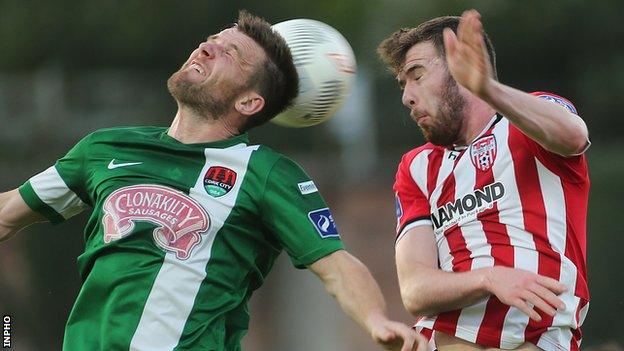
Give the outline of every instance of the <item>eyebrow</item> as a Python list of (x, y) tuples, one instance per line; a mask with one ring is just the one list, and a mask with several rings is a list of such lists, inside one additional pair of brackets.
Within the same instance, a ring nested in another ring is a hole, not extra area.
[[(231, 43), (232, 44), (228, 44), (227, 48), (230, 49), (234, 49), (239, 57), (240, 58), (242, 58), (242, 52), (239, 47), (235, 44)], [(209, 41), (212, 40), (216, 40), (219, 36), (218, 34), (215, 34), (210, 36), (206, 39)]]
[(404, 77), (408, 76), (410, 74), (417, 69), (425, 68), (424, 65), (420, 64), (414, 64), (409, 66), (409, 68), (405, 71), (401, 70), (401, 71), (397, 76), (396, 78), (400, 86), (403, 87), (405, 86), (405, 81)]

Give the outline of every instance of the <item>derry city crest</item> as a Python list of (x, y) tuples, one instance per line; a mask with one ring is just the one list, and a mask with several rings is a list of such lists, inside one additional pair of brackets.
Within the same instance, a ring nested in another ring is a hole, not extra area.
[(153, 232), (153, 237), (156, 244), (166, 251), (175, 253), (177, 258), (184, 260), (189, 258), (193, 249), (199, 244), (210, 225), (210, 219), (199, 203), (185, 194), (167, 187), (156, 185), (135, 185), (121, 188), (109, 195), (103, 204), (104, 215), (102, 220), (104, 227), (104, 242), (109, 243), (131, 234), (137, 221), (144, 221), (157, 225)]

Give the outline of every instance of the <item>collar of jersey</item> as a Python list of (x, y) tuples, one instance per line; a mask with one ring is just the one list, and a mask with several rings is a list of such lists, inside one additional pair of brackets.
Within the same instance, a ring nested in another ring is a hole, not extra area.
[(480, 133), (467, 145), (454, 145), (450, 148), (448, 149), (455, 151), (462, 151), (468, 148), (469, 144), (470, 145), (476, 140), (483, 136), (484, 133), (501, 120), (503, 116), (498, 113), (496, 113), (491, 119)]
[(168, 128), (161, 135), (161, 139), (184, 147), (195, 148), (227, 148), (235, 145), (242, 144), (249, 145), (249, 138), (247, 133), (244, 133), (231, 138), (211, 142), (203, 143), (183, 143), (176, 139), (168, 135)]

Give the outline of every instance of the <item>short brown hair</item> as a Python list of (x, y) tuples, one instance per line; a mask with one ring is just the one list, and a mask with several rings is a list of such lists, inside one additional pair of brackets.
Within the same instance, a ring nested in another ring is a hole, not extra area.
[(262, 47), (267, 56), (266, 61), (260, 64), (249, 79), (250, 87), (256, 88), (265, 101), (265, 105), (263, 109), (251, 117), (244, 127), (245, 130), (263, 124), (290, 106), (298, 93), (299, 80), (289, 47), (281, 35), (273, 30), (268, 22), (261, 18), (253, 15), (242, 9), (238, 16), (236, 28), (251, 38)]
[[(411, 47), (421, 42), (431, 42), (441, 56), (445, 55), (443, 32), (444, 28), (451, 28), (456, 34), (461, 17), (453, 16), (445, 16), (432, 19), (421, 24), (415, 28), (403, 28), (396, 31), (392, 35), (381, 42), (377, 50), (381, 58), (395, 75), (398, 74), (405, 60), (405, 56)], [(496, 57), (494, 48), (488, 36), (484, 31), (483, 36), (486, 47), (493, 70), (493, 74), (495, 79), (497, 78), (496, 67)]]

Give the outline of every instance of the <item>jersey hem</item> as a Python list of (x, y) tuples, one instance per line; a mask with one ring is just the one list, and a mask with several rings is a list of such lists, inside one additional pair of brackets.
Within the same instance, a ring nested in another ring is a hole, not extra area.
[(20, 186), (18, 190), (24, 201), (30, 208), (32, 210), (42, 215), (48, 219), (52, 224), (57, 224), (62, 222), (65, 220), (63, 216), (57, 212), (51, 207), (41, 200), (39, 196), (36, 193), (29, 180), (21, 186)]
[(330, 254), (339, 250), (344, 250), (344, 246), (341, 241), (337, 241), (334, 245), (315, 250), (300, 257), (294, 264), (295, 267), (299, 269), (303, 269), (312, 264), (320, 259), (329, 255)]

